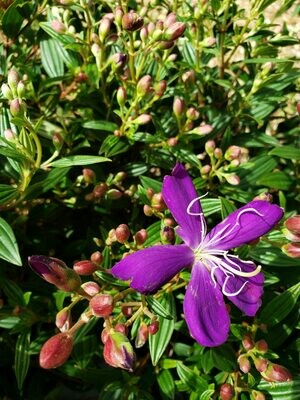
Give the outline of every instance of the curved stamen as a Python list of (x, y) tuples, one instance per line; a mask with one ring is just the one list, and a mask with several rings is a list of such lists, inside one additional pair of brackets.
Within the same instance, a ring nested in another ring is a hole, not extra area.
[[(224, 257), (227, 262), (213, 255), (208, 255), (210, 256), (203, 257), (219, 266), (235, 275), (243, 277), (252, 277), (257, 275), (261, 270), (261, 266), (257, 266), (255, 270), (248, 272), (246, 272), (242, 271), (240, 266), (229, 259), (226, 259), (224, 255)], [(239, 269), (234, 268), (230, 265), (228, 264), (229, 262), (236, 266)]]
[(245, 281), (241, 287), (237, 291), (232, 293), (228, 292), (227, 293), (226, 286), (228, 281), (230, 277), (231, 276), (227, 276), (222, 286), (222, 293), (228, 297), (232, 297), (236, 296), (242, 292), (242, 291), (245, 287), (248, 282), (249, 281)]
[(191, 209), (194, 204), (202, 198), (206, 196), (208, 193), (205, 194), (192, 200), (187, 207), (186, 211), (188, 215), (195, 216), (200, 216), (201, 230), (201, 239), (198, 248), (200, 247), (203, 241), (206, 236), (207, 232), (207, 227), (203, 212), (197, 213), (192, 212)]
[(261, 217), (265, 216), (264, 215), (260, 213), (254, 208), (247, 208), (245, 209), (240, 211), (237, 216), (237, 222), (239, 225), (239, 220), (242, 215), (247, 212), (253, 212)]

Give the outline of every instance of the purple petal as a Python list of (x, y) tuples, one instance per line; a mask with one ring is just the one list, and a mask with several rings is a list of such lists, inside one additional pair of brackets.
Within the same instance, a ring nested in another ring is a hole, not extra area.
[[(233, 303), (248, 316), (254, 316), (261, 305), (261, 299), (263, 292), (264, 275), (261, 272), (252, 277), (243, 277), (236, 275), (229, 275), (225, 283), (226, 276), (219, 268), (214, 272), (218, 282), (222, 287), (223, 294), (229, 293), (231, 294), (238, 293), (234, 296), (227, 296), (229, 300)], [(240, 267), (241, 271), (246, 272), (252, 272), (258, 267), (252, 262), (248, 262), (241, 260), (236, 257), (229, 256), (229, 259), (233, 260), (234, 263)], [(223, 258), (223, 263), (229, 262)], [(229, 266), (233, 267), (232, 263), (229, 263)], [(242, 290), (240, 290), (243, 286), (245, 285)]]
[(240, 246), (258, 238), (268, 232), (279, 222), (283, 215), (283, 211), (280, 207), (261, 200), (255, 200), (237, 210), (232, 213), (220, 223), (214, 227), (205, 239), (205, 247), (209, 249), (228, 250), (235, 247)]
[(179, 226), (176, 233), (183, 239), (186, 244), (192, 248), (196, 248), (201, 241), (203, 232), (206, 228), (205, 221), (203, 216), (199, 216), (202, 211), (199, 201), (196, 201), (191, 208), (191, 212), (198, 215), (189, 215), (187, 211), (189, 204), (198, 197), (198, 195), (191, 179), (187, 172), (181, 164), (177, 163), (172, 172), (172, 176), (167, 176), (164, 178), (162, 191), (163, 197), (165, 202)]
[(182, 269), (192, 264), (194, 259), (194, 255), (190, 248), (183, 244), (181, 245), (159, 245), (140, 250), (127, 256), (117, 263), (111, 270), (112, 275), (123, 280), (131, 280), (130, 286), (141, 293), (151, 293), (156, 291), (178, 273)]
[(228, 335), (230, 323), (229, 315), (224, 302), (223, 296), (219, 287), (212, 280), (209, 272), (202, 263), (198, 262), (193, 265), (191, 280), (188, 285), (184, 301), (184, 311), (185, 319), (192, 337), (203, 346), (212, 347), (220, 345), (226, 341)]

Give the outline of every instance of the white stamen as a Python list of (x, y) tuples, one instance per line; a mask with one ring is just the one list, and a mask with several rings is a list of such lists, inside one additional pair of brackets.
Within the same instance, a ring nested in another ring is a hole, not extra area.
[[(192, 212), (191, 209), (194, 204), (202, 198), (206, 196), (208, 193), (207, 191), (207, 193), (203, 195), (192, 200), (189, 204), (186, 211), (188, 215), (195, 216), (200, 216), (201, 230), (201, 235), (200, 246), (202, 242), (206, 236), (207, 232), (207, 227), (203, 212), (197, 213)], [(200, 208), (201, 210), (201, 205)]]
[(228, 281), (230, 277), (231, 276), (227, 276), (225, 279), (225, 280), (222, 287), (222, 293), (228, 297), (232, 297), (236, 296), (242, 292), (242, 291), (245, 287), (248, 282), (249, 281), (245, 281), (241, 287), (237, 291), (232, 293), (228, 292), (227, 293), (226, 286)]

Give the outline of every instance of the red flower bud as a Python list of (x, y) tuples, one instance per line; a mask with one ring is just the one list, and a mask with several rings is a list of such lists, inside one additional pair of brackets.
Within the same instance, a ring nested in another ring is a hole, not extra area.
[(266, 341), (262, 339), (258, 341), (255, 344), (256, 349), (261, 353), (266, 353), (268, 350), (268, 345)]
[(121, 224), (116, 228), (115, 233), (115, 235), (118, 242), (123, 244), (124, 243), (128, 241), (130, 235), (130, 231), (128, 226), (125, 224)]
[(267, 359), (261, 358), (256, 358), (255, 360), (254, 358), (254, 363), (255, 367), (259, 372), (263, 372), (267, 369), (268, 363), (269, 363)]
[(294, 215), (296, 216), (291, 217), (286, 220), (284, 224), (287, 229), (291, 232), (296, 235), (300, 235), (300, 215)]
[(56, 258), (39, 255), (35, 255), (28, 258), (28, 262), (33, 271), (46, 281), (54, 285), (60, 289), (64, 291), (69, 292), (75, 291), (79, 288), (81, 284), (81, 280), (77, 273), (72, 269), (68, 268), (64, 262)]
[(242, 344), (245, 349), (245, 350), (249, 350), (254, 348), (254, 344), (252, 338), (247, 334), (243, 337), (242, 342)]
[(98, 265), (100, 265), (101, 264), (103, 260), (103, 256), (101, 252), (99, 251), (95, 251), (97, 252), (92, 253), (90, 257), (90, 260), (94, 263)]
[(151, 200), (151, 204), (152, 208), (156, 210), (157, 211), (163, 211), (167, 208), (166, 207), (165, 203), (163, 199), (162, 193), (157, 193), (155, 194), (154, 194)]
[(72, 324), (71, 314), (70, 310), (66, 307), (61, 310), (56, 314), (56, 318), (55, 323), (58, 329), (62, 332), (67, 332), (70, 328)]
[(111, 295), (107, 294), (96, 294), (90, 301), (89, 306), (93, 314), (98, 317), (108, 317), (112, 312), (114, 307), (114, 303), (113, 298)]
[(175, 97), (173, 103), (173, 112), (178, 119), (183, 113), (185, 104), (183, 100), (180, 98), (179, 97)]
[(149, 324), (148, 329), (149, 333), (153, 335), (154, 335), (158, 332), (159, 328), (159, 322), (158, 320), (154, 320)]
[(90, 281), (82, 284), (81, 287), (89, 296), (94, 296), (99, 293), (101, 289), (99, 285), (96, 282)]
[(72, 266), (75, 272), (80, 275), (90, 275), (94, 273), (98, 268), (96, 264), (89, 260), (82, 260), (77, 262)]
[(152, 79), (150, 75), (145, 75), (138, 81), (137, 86), (137, 93), (142, 96), (144, 96), (148, 93), (151, 86), (151, 83)]
[(242, 372), (247, 373), (250, 371), (251, 367), (250, 361), (246, 355), (241, 355), (240, 357), (239, 355), (238, 361), (237, 359), (240, 368)]
[(185, 30), (186, 27), (184, 23), (180, 22), (176, 22), (167, 28), (163, 36), (164, 39), (166, 40), (170, 40), (174, 41), (175, 40), (181, 36)]
[(130, 12), (123, 15), (122, 20), (122, 27), (126, 30), (130, 31), (134, 31), (140, 29), (143, 25), (143, 18), (138, 15), (137, 13), (132, 10)]
[(269, 362), (269, 364), (266, 370), (261, 373), (262, 377), (266, 380), (270, 382), (285, 382), (293, 380), (292, 375), (288, 369), (278, 364), (276, 364)]
[(210, 140), (205, 143), (205, 150), (208, 155), (212, 155), (213, 154), (216, 147), (216, 145), (214, 141), (212, 140)]
[(141, 322), (140, 326), (139, 327), (135, 341), (135, 347), (138, 348), (142, 347), (146, 342), (148, 339), (149, 334), (148, 327), (145, 322)]
[(39, 359), (40, 366), (45, 369), (49, 369), (56, 368), (62, 365), (66, 362), (70, 355), (72, 351), (73, 347), (73, 340), (72, 336), (67, 333), (59, 333), (52, 337), (44, 343), (40, 352)]
[(85, 182), (88, 183), (92, 183), (94, 182), (96, 178), (96, 174), (95, 173), (92, 169), (88, 168), (84, 168), (82, 171), (83, 177)]
[(136, 233), (134, 237), (135, 242), (137, 246), (139, 246), (143, 245), (146, 240), (147, 240), (148, 236), (148, 234), (146, 230), (144, 229), (142, 229)]
[(292, 258), (300, 258), (300, 243), (288, 243), (282, 247), (282, 251), (288, 256)]
[(229, 383), (225, 383), (221, 385), (220, 392), (220, 396), (221, 400), (231, 400), (233, 397), (234, 393), (232, 385), (229, 384)]

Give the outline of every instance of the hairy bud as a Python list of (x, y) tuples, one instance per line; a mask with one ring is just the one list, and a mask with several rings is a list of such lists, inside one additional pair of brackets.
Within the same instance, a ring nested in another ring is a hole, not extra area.
[(141, 229), (134, 235), (134, 239), (137, 246), (139, 246), (143, 245), (146, 240), (147, 240), (148, 236), (148, 234), (146, 230), (145, 229)]
[(113, 298), (111, 295), (107, 294), (96, 294), (90, 301), (89, 305), (91, 310), (93, 314), (94, 315), (98, 317), (108, 317), (112, 312), (114, 307), (114, 303)]
[(135, 347), (138, 348), (142, 347), (146, 342), (148, 339), (149, 334), (148, 327), (145, 322), (141, 322), (141, 323), (138, 329), (137, 335), (135, 341)]
[(131, 31), (135, 31), (139, 29), (143, 26), (143, 18), (138, 15), (137, 13), (132, 10), (130, 12), (123, 15), (122, 20), (122, 27), (126, 30)]
[(99, 285), (95, 282), (91, 281), (89, 281), (82, 284), (81, 287), (84, 291), (85, 292), (90, 296), (94, 296), (99, 293), (101, 289)]
[(300, 243), (289, 243), (283, 246), (282, 247), (282, 251), (288, 256), (292, 258), (300, 258)]
[(98, 268), (96, 264), (95, 264), (90, 260), (82, 260), (77, 262), (73, 265), (73, 267), (74, 271), (79, 275), (90, 275), (94, 273)]
[(225, 383), (221, 385), (220, 392), (220, 396), (221, 400), (231, 400), (233, 398), (234, 392), (232, 385), (229, 384), (229, 383)]
[(128, 240), (130, 236), (130, 231), (129, 227), (125, 224), (121, 224), (116, 228), (115, 233), (115, 235), (118, 242), (122, 244), (128, 241)]
[(72, 324), (71, 315), (69, 308), (65, 307), (56, 314), (56, 317), (55, 324), (60, 331), (63, 332), (67, 332), (70, 328)]
[(104, 345), (104, 349), (103, 354), (105, 362), (111, 366), (117, 368), (121, 368), (126, 370), (133, 371), (133, 367), (135, 360), (135, 355), (131, 344), (126, 336), (122, 333), (114, 330), (110, 330), (107, 335)]
[(287, 382), (293, 380), (292, 375), (288, 369), (278, 364), (276, 364), (269, 362), (268, 366), (261, 374), (264, 379), (270, 382)]

